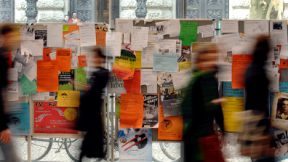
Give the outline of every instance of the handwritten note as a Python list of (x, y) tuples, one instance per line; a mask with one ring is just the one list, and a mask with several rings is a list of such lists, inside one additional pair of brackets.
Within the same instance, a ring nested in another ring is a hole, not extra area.
[(247, 20), (245, 21), (244, 22), (244, 33), (247, 34), (255, 35), (260, 34), (267, 34), (268, 36), (269, 32), (269, 21), (263, 20)]
[(63, 35), (62, 31), (63, 25), (61, 24), (48, 24), (47, 27), (47, 46), (50, 47), (62, 47), (63, 45)]
[(81, 26), (80, 27), (80, 42), (81, 46), (95, 46), (96, 44), (96, 36), (95, 25), (93, 24), (86, 24)]
[(148, 40), (149, 28), (147, 27), (133, 27), (131, 39), (131, 49), (137, 51), (142, 51), (143, 49), (144, 48), (148, 46)]
[(221, 25), (221, 32), (224, 33), (237, 33), (239, 32), (239, 28), (238, 21), (236, 20), (222, 20)]

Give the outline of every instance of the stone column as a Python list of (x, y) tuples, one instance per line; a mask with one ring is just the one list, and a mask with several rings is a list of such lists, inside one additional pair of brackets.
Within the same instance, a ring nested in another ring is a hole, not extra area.
[(25, 12), (27, 17), (27, 23), (32, 24), (30, 23), (35, 23), (37, 22), (36, 18), (38, 14), (37, 3), (38, 0), (26, 0), (27, 4), (27, 7)]
[(5, 22), (13, 22), (14, 18), (14, 1), (12, 0), (0, 0), (0, 23)]
[(147, 15), (147, 5), (146, 7), (147, 0), (136, 0), (137, 4), (137, 9), (136, 7), (135, 13), (137, 18), (145, 18)]

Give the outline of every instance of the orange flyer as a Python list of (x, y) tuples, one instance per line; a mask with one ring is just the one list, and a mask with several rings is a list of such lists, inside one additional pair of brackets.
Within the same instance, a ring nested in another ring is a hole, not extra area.
[(58, 65), (59, 71), (64, 72), (70, 72), (71, 68), (72, 51), (70, 48), (60, 48), (56, 49), (56, 60)]
[(141, 88), (140, 84), (141, 80), (141, 74), (140, 70), (135, 70), (133, 78), (128, 80), (124, 80), (124, 88), (126, 89), (126, 93), (140, 94), (141, 92)]
[(79, 40), (80, 38), (79, 26), (75, 24), (64, 24), (63, 27), (63, 34), (64, 40), (69, 40), (73, 39), (72, 40), (74, 39)]
[(144, 97), (140, 94), (122, 94), (120, 97), (120, 128), (142, 128), (143, 121), (144, 107)]
[(106, 32), (102, 31), (96, 31), (96, 44), (97, 46), (106, 47)]
[(232, 88), (235, 89), (240, 89), (244, 88), (244, 79), (246, 71), (252, 60), (252, 55), (244, 54), (237, 54), (232, 56)]
[(284, 69), (288, 68), (288, 59), (280, 59), (280, 63), (279, 67), (280, 69)]
[(183, 132), (183, 118), (184, 117), (180, 116), (164, 117), (164, 113), (163, 106), (160, 106), (159, 113), (159, 119), (158, 136), (158, 140), (165, 140), (174, 141), (178, 141), (182, 140)]
[(48, 60), (46, 61), (52, 60), (50, 58), (51, 48), (43, 48), (43, 60)]
[(86, 55), (82, 55), (78, 56), (78, 66), (81, 67), (86, 67), (87, 66), (87, 62)]
[(48, 61), (41, 60), (37, 61), (37, 91), (40, 92), (57, 92), (58, 90), (58, 71), (57, 62), (54, 60)]

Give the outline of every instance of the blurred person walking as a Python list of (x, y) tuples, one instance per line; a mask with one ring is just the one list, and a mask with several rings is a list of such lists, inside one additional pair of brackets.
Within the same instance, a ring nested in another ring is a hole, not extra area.
[(214, 119), (222, 132), (224, 131), (223, 114), (220, 104), (218, 89), (218, 84), (217, 80), (215, 76), (217, 72), (217, 67), (216, 65), (218, 57), (218, 52), (216, 44), (210, 44), (208, 45), (203, 45), (194, 51), (197, 53), (195, 63), (195, 68), (193, 72), (193, 76), (185, 92), (181, 107), (184, 121), (184, 156), (185, 162), (224, 162), (220, 146), (220, 142), (216, 133), (214, 125)]
[(16, 30), (16, 28), (10, 25), (4, 25), (1, 27), (0, 25), (0, 148), (2, 151), (4, 156), (5, 162), (19, 162), (20, 160), (17, 155), (12, 142), (11, 132), (8, 126), (8, 117), (5, 110), (6, 106), (5, 102), (8, 102), (4, 99), (5, 93), (5, 91), (8, 85), (8, 74), (9, 62), (11, 62), (11, 56), (9, 56), (8, 52), (12, 51), (14, 48), (18, 46), (19, 42), (19, 34)]
[(76, 124), (76, 128), (81, 131), (85, 132), (84, 139), (81, 147), (80, 162), (82, 161), (84, 157), (91, 158), (98, 158), (103, 159), (106, 155), (106, 151), (104, 147), (104, 128), (102, 116), (102, 107), (103, 101), (102, 96), (104, 89), (108, 83), (109, 77), (109, 71), (103, 67), (104, 62), (105, 64), (106, 57), (103, 52), (100, 48), (96, 48), (92, 51), (94, 51), (93, 57), (91, 61), (93, 65), (92, 69), (93, 69), (90, 80), (89, 85), (85, 94), (81, 97), (80, 101), (79, 114), (78, 122)]
[[(274, 151), (272, 143), (271, 125), (270, 121), (269, 112), (269, 86), (270, 82), (266, 72), (266, 65), (271, 48), (270, 39), (268, 36), (261, 36), (257, 37), (252, 56), (253, 57), (252, 62), (248, 68), (245, 75), (245, 109), (249, 110), (246, 117), (251, 116), (249, 120), (244, 126), (243, 135), (240, 135), (240, 140), (242, 145), (241, 150), (242, 154), (249, 156), (256, 162), (275, 162)], [(252, 127), (254, 123), (255, 127)], [(258, 120), (255, 119), (258, 118)]]

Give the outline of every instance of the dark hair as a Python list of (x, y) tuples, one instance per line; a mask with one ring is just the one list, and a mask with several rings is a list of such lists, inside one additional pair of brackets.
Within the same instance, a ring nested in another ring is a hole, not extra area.
[(271, 49), (270, 38), (270, 37), (265, 35), (261, 35), (256, 38), (256, 42), (254, 47), (253, 56), (253, 63), (261, 64), (265, 64), (268, 58), (269, 53)]
[(0, 29), (0, 35), (5, 35), (13, 32), (16, 31), (15, 27), (11, 25), (6, 24), (6, 25), (1, 26)]
[(95, 57), (99, 57), (103, 59), (106, 59), (106, 56), (101, 48), (97, 47), (93, 49), (94, 55)]

